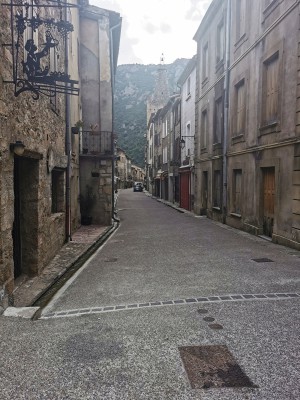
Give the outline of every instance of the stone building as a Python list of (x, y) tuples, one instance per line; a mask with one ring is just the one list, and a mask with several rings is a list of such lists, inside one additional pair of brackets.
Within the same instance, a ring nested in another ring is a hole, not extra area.
[(81, 39), (80, 44), (80, 60), (81, 94), (83, 122), (80, 158), (80, 182), (82, 222), (104, 225), (110, 225), (114, 214), (114, 176), (115, 168), (114, 164), (115, 154), (114, 146), (115, 140), (113, 125), (113, 101), (114, 79), (117, 64), (121, 27), (121, 19), (118, 13), (92, 6), (86, 6), (81, 13), (80, 20)]
[(133, 182), (131, 167), (131, 160), (124, 150), (119, 147), (117, 149), (117, 159), (115, 168), (116, 172), (116, 178), (117, 188), (120, 189), (124, 189), (132, 186), (132, 180)]
[(179, 78), (178, 85), (180, 87), (181, 97), (181, 139), (180, 143), (181, 149), (181, 165), (179, 170), (180, 180), (180, 207), (189, 210), (193, 210), (194, 198), (194, 148), (195, 126), (195, 112), (196, 66), (196, 56), (194, 56), (188, 63), (185, 69)]
[(153, 166), (154, 160), (154, 134), (155, 136), (153, 117), (155, 116), (155, 112), (152, 112), (149, 116), (147, 124), (146, 142), (145, 149), (145, 162), (146, 188), (149, 193), (153, 194), (154, 192), (154, 164)]
[[(78, 27), (78, 8), (64, 8), (61, 13), (58, 8), (47, 8), (47, 2), (30, 2), (24, 6), (4, 6), (1, 2), (0, 50), (1, 54), (0, 79), (0, 231), (0, 305), (5, 306), (13, 303), (13, 291), (25, 277), (37, 275), (54, 256), (78, 225), (79, 211), (77, 200), (78, 194), (76, 187), (78, 176), (78, 155), (72, 152), (72, 146), (76, 147), (76, 139), (71, 138), (71, 125), (80, 118), (79, 98), (75, 96), (71, 103), (70, 94), (78, 94), (78, 65), (72, 61), (77, 58), (78, 28), (74, 33), (70, 27), (71, 21)], [(38, 26), (33, 29), (31, 21), (39, 15)], [(64, 28), (59, 29), (56, 20)], [(71, 186), (74, 193), (71, 197)]]
[(179, 201), (179, 178), (178, 169), (180, 165), (180, 150), (179, 146), (180, 140), (180, 97), (178, 93), (169, 98), (165, 105), (152, 114), (148, 124), (146, 159), (147, 170), (146, 173), (146, 181), (152, 190), (152, 194), (165, 200), (173, 202)]
[(213, 0), (194, 37), (197, 42), (197, 52), (196, 147), (196, 187), (195, 212), (226, 223), (237, 228), (259, 235), (270, 237), (273, 241), (299, 248), (300, 217), (299, 166), (300, 143), (299, 136), (299, 16), (300, 6), (298, 1), (290, 0), (267, 0), (219, 1)]
[[(162, 149), (160, 146), (161, 131), (160, 133), (161, 125), (160, 112), (169, 99), (169, 92), (167, 76), (167, 70), (164, 64), (164, 56), (162, 54), (157, 71), (154, 90), (147, 102), (147, 128), (146, 139), (145, 162), (146, 184), (147, 190), (149, 190), (153, 195), (160, 196), (161, 192), (162, 154)], [(159, 129), (154, 130), (153, 130), (155, 126)]]
[(144, 183), (145, 181), (145, 174), (144, 169), (136, 165), (132, 164), (131, 167), (131, 171), (132, 181), (135, 182), (140, 182)]
[[(0, 235), (0, 307), (14, 303), (13, 293), (17, 286), (29, 277), (40, 273), (67, 240), (71, 240), (72, 234), (80, 225), (79, 193), (80, 187), (80, 162), (86, 143), (84, 120), (91, 131), (98, 131), (97, 125), (109, 133), (100, 138), (102, 149), (109, 149), (109, 155), (105, 154), (104, 159), (90, 154), (92, 168), (99, 163), (100, 168), (88, 172), (97, 174), (100, 170), (104, 189), (97, 192), (97, 200), (105, 204), (98, 208), (107, 216), (99, 221), (110, 225), (113, 208), (112, 198), (113, 174), (113, 141), (112, 112), (113, 74), (117, 59), (120, 31), (120, 19), (118, 14), (104, 10), (94, 9), (85, 2), (73, 2), (71, 7), (63, 5), (62, 9), (49, 6), (47, 1), (29, 2), (22, 6), (5, 6), (0, 0), (2, 16), (0, 27)], [(95, 97), (95, 119), (89, 117), (90, 95), (97, 96), (95, 92), (89, 93), (89, 86), (101, 87), (101, 96)], [(101, 48), (101, 64), (100, 75), (90, 77), (87, 66), (89, 61), (93, 64), (90, 72), (98, 68), (92, 63), (99, 58)], [(96, 29), (90, 37), (92, 44), (88, 44), (87, 33), (95, 20)], [(96, 47), (96, 57), (83, 57), (85, 49), (94, 53)], [(88, 153), (94, 150), (95, 142), (88, 142)], [(99, 47), (93, 37), (98, 37), (102, 43)], [(78, 61), (81, 56), (82, 62), (81, 72)], [(79, 81), (83, 86), (79, 95)], [(87, 171), (83, 168), (83, 179)], [(37, 25), (34, 30), (33, 20)]]

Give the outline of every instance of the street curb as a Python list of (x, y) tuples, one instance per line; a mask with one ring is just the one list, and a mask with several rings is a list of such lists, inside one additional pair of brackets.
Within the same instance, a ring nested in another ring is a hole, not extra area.
[(171, 208), (172, 208), (178, 212), (188, 214), (194, 216), (194, 213), (188, 210), (182, 208), (174, 204), (159, 198), (153, 197), (151, 197), (157, 200), (159, 202)]
[[(115, 222), (104, 231), (102, 235), (89, 247), (71, 264), (66, 267), (30, 304), (31, 307), (40, 307), (40, 309), (44, 308), (53, 296), (64, 284), (72, 275), (80, 269), (80, 268), (93, 254), (109, 237), (119, 226), (119, 222)], [(40, 313), (36, 313), (32, 319), (37, 319)]]

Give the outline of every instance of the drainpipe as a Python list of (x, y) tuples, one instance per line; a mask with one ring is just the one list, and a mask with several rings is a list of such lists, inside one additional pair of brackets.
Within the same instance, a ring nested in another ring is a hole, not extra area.
[(222, 159), (223, 163), (223, 200), (222, 221), (225, 225), (226, 221), (227, 209), (227, 148), (228, 126), (228, 122), (229, 100), (229, 83), (230, 73), (229, 69), (230, 63), (230, 36), (231, 14), (231, 0), (227, 0), (226, 30), (226, 34), (225, 41), (226, 39), (225, 48), (225, 69), (224, 92), (224, 117), (223, 140), (223, 155)]
[(114, 181), (115, 177), (115, 141), (113, 135), (114, 137), (114, 92), (115, 88), (114, 79), (114, 70), (113, 47), (113, 31), (116, 29), (121, 27), (121, 20), (119, 23), (110, 28), (110, 53), (111, 75), (111, 79), (112, 101), (112, 128), (111, 137), (112, 159), (112, 219), (115, 221), (119, 222), (119, 221), (115, 216), (115, 185)]
[[(65, 130), (65, 150), (67, 157), (66, 183), (66, 236), (67, 242), (72, 241), (71, 234), (71, 191), (70, 187), (71, 167), (71, 149), (70, 126), (70, 95), (66, 93), (65, 98), (65, 113), (66, 117)], [(69, 65), (68, 58), (69, 45), (68, 47), (68, 39), (66, 36), (65, 45), (65, 72), (68, 76)], [(68, 18), (67, 8), (65, 10), (65, 19), (67, 22)]]

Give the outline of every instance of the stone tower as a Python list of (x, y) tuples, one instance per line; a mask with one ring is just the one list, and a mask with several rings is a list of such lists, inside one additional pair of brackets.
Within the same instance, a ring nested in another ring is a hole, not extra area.
[(157, 70), (155, 85), (153, 94), (150, 97), (147, 102), (147, 122), (149, 120), (151, 113), (154, 113), (159, 109), (166, 105), (169, 99), (169, 92), (167, 75), (167, 71), (166, 67), (164, 63), (164, 55), (162, 54), (160, 59), (160, 63)]

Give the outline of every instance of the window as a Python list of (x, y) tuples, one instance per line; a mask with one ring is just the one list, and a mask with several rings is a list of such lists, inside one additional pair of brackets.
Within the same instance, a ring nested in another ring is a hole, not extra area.
[(189, 122), (186, 126), (186, 136), (191, 136), (191, 126)]
[(270, 125), (276, 123), (278, 119), (279, 87), (279, 53), (278, 51), (263, 63), (263, 78), (262, 109), (263, 107), (262, 121), (263, 125)]
[(202, 62), (202, 69), (203, 81), (207, 79), (208, 77), (208, 43), (204, 46), (203, 50)]
[(235, 116), (236, 122), (234, 128), (234, 132), (235, 136), (241, 135), (243, 134), (245, 130), (246, 114), (246, 108), (245, 83), (245, 79), (240, 80), (235, 86)]
[(233, 212), (236, 214), (241, 215), (241, 209), (242, 201), (241, 197), (242, 191), (242, 171), (241, 169), (237, 169), (233, 171)]
[(53, 169), (51, 175), (51, 198), (52, 202), (51, 207), (51, 212), (54, 213), (63, 212), (64, 210), (64, 172), (59, 170), (58, 170)]
[(208, 128), (208, 115), (207, 110), (205, 110), (202, 112), (201, 119), (201, 148), (205, 149), (207, 146)]
[(215, 121), (214, 140), (214, 144), (221, 143), (222, 139), (223, 129), (223, 101), (222, 97), (221, 97), (217, 99), (215, 103)]
[(224, 27), (224, 23), (223, 21), (218, 25), (217, 32), (217, 49), (216, 60), (217, 64), (222, 61), (223, 61), (224, 57), (225, 41)]
[(214, 190), (213, 203), (213, 207), (221, 208), (221, 174), (220, 170), (215, 170), (214, 173)]
[(168, 134), (168, 116), (163, 123), (162, 136), (164, 139)]
[(187, 84), (187, 91), (186, 96), (189, 97), (191, 93), (190, 94), (191, 88), (191, 79), (192, 78), (188, 77)]
[(246, 30), (246, 1), (248, 0), (236, 0), (236, 41), (237, 41), (245, 34)]
[(166, 164), (168, 161), (168, 156), (167, 147), (164, 147), (163, 150), (163, 164)]

